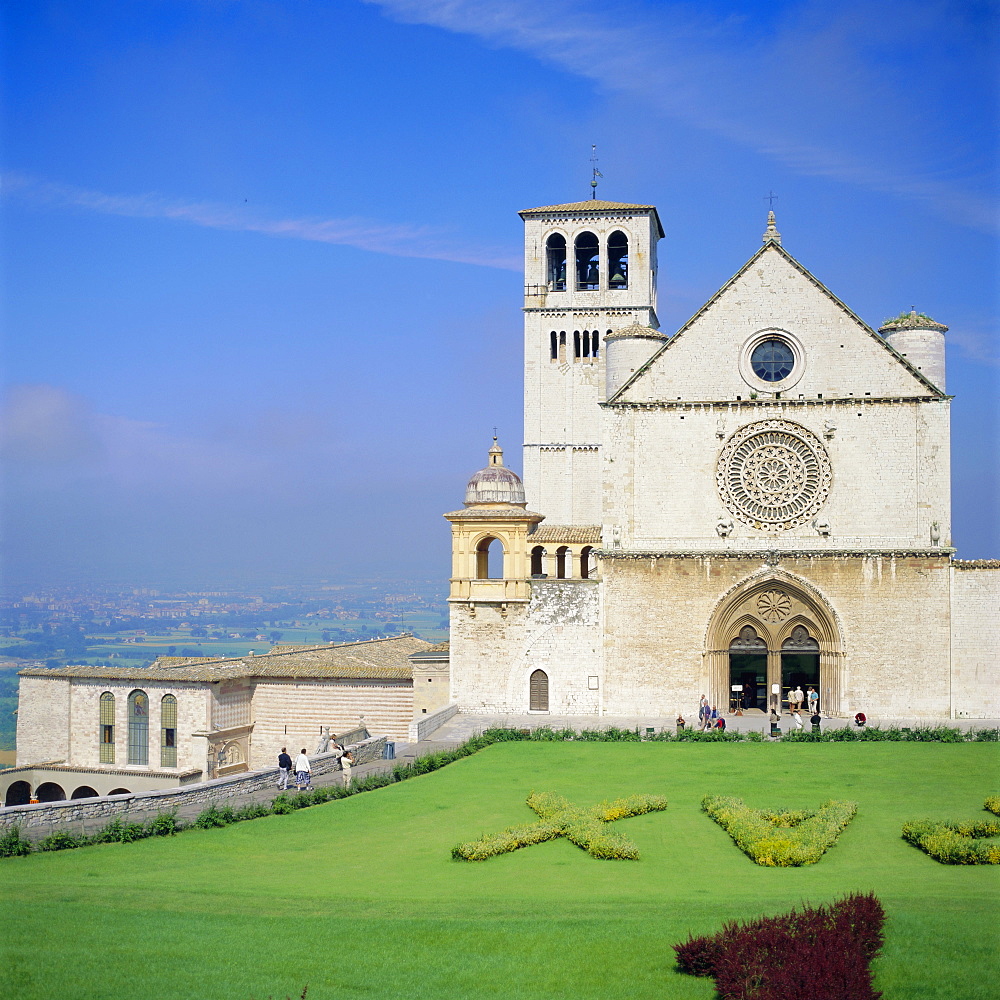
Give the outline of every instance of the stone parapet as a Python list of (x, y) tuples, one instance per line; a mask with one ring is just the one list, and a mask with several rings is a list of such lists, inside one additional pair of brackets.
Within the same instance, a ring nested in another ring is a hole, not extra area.
[[(273, 767), (170, 789), (92, 798), (15, 806), (0, 809), (0, 833), (18, 826), (23, 837), (37, 841), (57, 829), (87, 827), (88, 832), (95, 832), (99, 826), (118, 818), (128, 822), (145, 822), (159, 814), (170, 812), (183, 806), (223, 804), (235, 797), (278, 785), (278, 768)], [(353, 752), (356, 766), (382, 758), (385, 749), (386, 736), (376, 736), (346, 747)], [(311, 756), (312, 775), (326, 774), (341, 770), (339, 755), (334, 753)]]

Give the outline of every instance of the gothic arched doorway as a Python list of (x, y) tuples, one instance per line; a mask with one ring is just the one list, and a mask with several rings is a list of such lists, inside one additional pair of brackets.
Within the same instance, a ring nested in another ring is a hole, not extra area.
[(720, 603), (708, 628), (706, 648), (710, 697), (715, 705), (762, 711), (787, 704), (789, 691), (801, 687), (804, 693), (812, 686), (818, 691), (821, 710), (834, 714), (840, 712), (842, 644), (834, 613), (824, 599), (809, 586), (782, 576), (771, 576), (765, 580), (749, 580), (734, 588)]

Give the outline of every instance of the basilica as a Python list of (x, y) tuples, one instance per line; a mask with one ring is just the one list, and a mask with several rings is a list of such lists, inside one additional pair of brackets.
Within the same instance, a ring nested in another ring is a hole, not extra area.
[(679, 330), (661, 331), (657, 316), (657, 243), (664, 235), (656, 207), (595, 199), (522, 211), (525, 235), (523, 480), (508, 468), (497, 440), (467, 487), (463, 508), (444, 515), (453, 526), (449, 663), (451, 705), (464, 713), (669, 716), (692, 711), (703, 694), (722, 710), (753, 712), (786, 703), (789, 689), (814, 687), (824, 714), (901, 718), (983, 718), (1000, 716), (1000, 562), (957, 560), (950, 539), (950, 455), (944, 324), (911, 310), (873, 330), (785, 248), (772, 211), (757, 251)]

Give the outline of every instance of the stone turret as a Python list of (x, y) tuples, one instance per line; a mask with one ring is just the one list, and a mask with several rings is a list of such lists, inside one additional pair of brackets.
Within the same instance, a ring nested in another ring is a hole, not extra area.
[(638, 323), (633, 324), (607, 334), (605, 338), (605, 363), (606, 399), (610, 399), (621, 387), (660, 347), (668, 338), (663, 333)]
[(904, 357), (934, 385), (941, 390), (945, 391), (945, 348), (944, 335), (948, 327), (911, 308), (911, 312), (905, 312), (894, 318), (886, 321), (878, 330), (886, 342)]

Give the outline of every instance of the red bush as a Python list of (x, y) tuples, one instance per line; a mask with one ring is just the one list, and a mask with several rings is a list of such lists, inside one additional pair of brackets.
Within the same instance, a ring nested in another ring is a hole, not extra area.
[(828, 907), (809, 907), (743, 924), (727, 924), (717, 936), (690, 939), (674, 946), (679, 968), (690, 975), (715, 976), (718, 995), (723, 1000), (763, 1000), (791, 991), (814, 1000), (877, 1000), (882, 994), (873, 990), (869, 963), (882, 947), (884, 912), (878, 900), (871, 894), (854, 894)]

